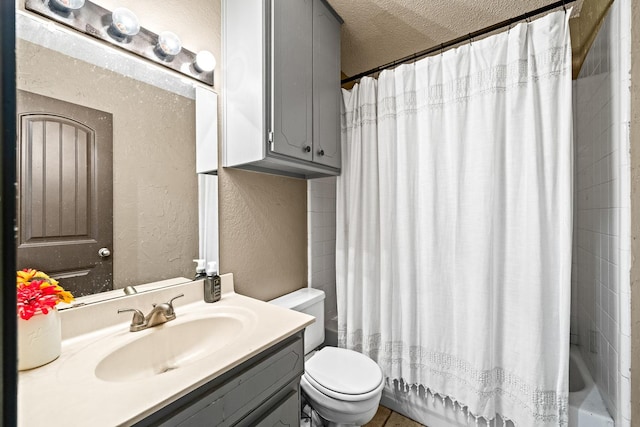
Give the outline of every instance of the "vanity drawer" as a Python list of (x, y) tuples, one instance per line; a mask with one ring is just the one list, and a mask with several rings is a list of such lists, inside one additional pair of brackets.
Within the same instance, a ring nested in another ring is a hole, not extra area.
[[(262, 353), (166, 407), (142, 421), (137, 425), (181, 426), (188, 427), (246, 425), (246, 421), (265, 413), (269, 413), (263, 421), (271, 419), (271, 412), (277, 410), (278, 415), (273, 416), (285, 417), (284, 411), (293, 411), (288, 416), (298, 422), (299, 380), (304, 368), (304, 348), (302, 335), (298, 334)], [(253, 420), (250, 425), (256, 425)]]

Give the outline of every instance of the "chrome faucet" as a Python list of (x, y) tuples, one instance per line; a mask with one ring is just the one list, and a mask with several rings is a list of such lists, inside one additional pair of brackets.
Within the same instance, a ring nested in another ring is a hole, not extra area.
[(130, 327), (130, 331), (134, 332), (142, 330), (174, 320), (176, 317), (175, 311), (173, 305), (174, 300), (184, 296), (184, 294), (180, 294), (173, 298), (168, 302), (157, 305), (153, 303), (153, 308), (150, 313), (146, 316), (138, 309), (119, 309), (117, 313), (134, 312)]

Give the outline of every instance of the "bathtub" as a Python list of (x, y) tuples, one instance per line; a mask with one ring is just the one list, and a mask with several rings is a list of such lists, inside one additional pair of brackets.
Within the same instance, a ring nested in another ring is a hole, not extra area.
[(582, 358), (579, 348), (575, 346), (571, 346), (570, 352), (569, 375), (569, 427), (614, 427), (614, 422), (606, 408), (598, 389), (591, 376), (585, 363)]

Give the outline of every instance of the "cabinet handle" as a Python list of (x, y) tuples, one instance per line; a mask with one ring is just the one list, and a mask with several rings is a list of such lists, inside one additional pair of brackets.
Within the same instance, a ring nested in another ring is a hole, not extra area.
[(308, 152), (307, 153), (311, 152), (311, 147), (309, 146), (305, 146), (304, 148), (304, 152)]
[(320, 149), (318, 152), (319, 157), (320, 156), (324, 156), (325, 152), (324, 154), (324, 150)]

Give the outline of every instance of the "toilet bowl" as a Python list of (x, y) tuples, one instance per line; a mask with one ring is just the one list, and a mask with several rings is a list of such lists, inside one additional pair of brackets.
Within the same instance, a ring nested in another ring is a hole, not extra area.
[(324, 292), (316, 289), (305, 288), (272, 300), (271, 303), (315, 316), (317, 321), (308, 327), (305, 332), (305, 372), (301, 380), (301, 389), (309, 404), (324, 421), (326, 426), (360, 426), (370, 421), (375, 414), (379, 404), (384, 386), (384, 376), (380, 367), (368, 357), (355, 351), (333, 347), (325, 347), (317, 351), (313, 351), (324, 342)]
[(308, 360), (305, 365), (305, 373), (301, 379), (301, 387), (305, 395), (316, 412), (331, 426), (354, 425), (358, 426), (369, 422), (376, 413), (384, 385), (384, 378), (380, 367), (370, 358), (354, 351), (332, 347), (324, 347)]

